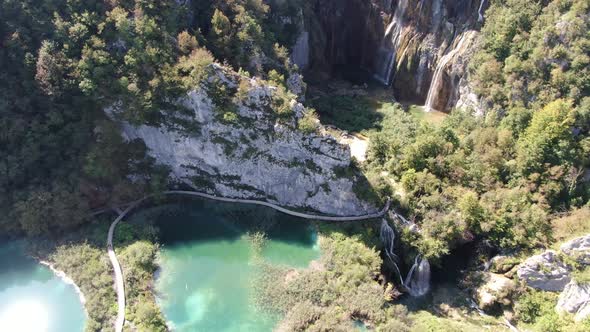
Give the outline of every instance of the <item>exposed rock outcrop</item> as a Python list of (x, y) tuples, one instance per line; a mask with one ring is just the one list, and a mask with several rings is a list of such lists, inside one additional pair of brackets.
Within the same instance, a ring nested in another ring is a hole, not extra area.
[(510, 256), (499, 255), (492, 258), (490, 262), (489, 270), (494, 273), (505, 274), (512, 270), (520, 261), (514, 257)]
[[(431, 109), (446, 111), (455, 106), (458, 100), (468, 101), (474, 96), (463, 97), (459, 88), (466, 71), (467, 61), (473, 51), (478, 35), (477, 30), (483, 19), (483, 13), (487, 5), (486, 0), (454, 0), (450, 1), (434, 0), (315, 0), (311, 10), (303, 14), (307, 16), (307, 31), (311, 31), (309, 42), (311, 46), (310, 67), (331, 71), (337, 70), (343, 65), (349, 67), (362, 68), (371, 73), (384, 84), (392, 86), (397, 100), (426, 104)], [(299, 54), (300, 47), (295, 48)]]
[[(559, 312), (567, 312), (573, 314), (576, 321), (580, 321), (590, 316), (590, 284), (582, 284), (573, 279), (565, 288), (560, 295), (556, 309)], [(583, 268), (590, 264), (590, 234), (588, 235), (576, 238), (564, 243), (560, 247), (561, 252), (573, 260)]]
[(511, 296), (516, 288), (516, 283), (512, 280), (502, 275), (488, 272), (483, 274), (484, 283), (475, 290), (475, 296), (479, 307), (484, 310), (489, 310), (499, 305), (509, 305), (511, 302)]
[(571, 279), (571, 272), (568, 266), (563, 262), (560, 259), (556, 252), (552, 250), (548, 250), (541, 254), (533, 256), (524, 261), (519, 267), (517, 272), (518, 278), (524, 281), (529, 286), (538, 289), (548, 291), (562, 291)]
[[(194, 124), (191, 132), (170, 130), (168, 126), (135, 126), (120, 120), (123, 135), (128, 139), (140, 139), (144, 141), (151, 155), (160, 163), (168, 166), (177, 180), (200, 190), (227, 197), (264, 199), (281, 205), (304, 208), (335, 215), (354, 215), (377, 211), (375, 207), (360, 200), (355, 194), (353, 188), (355, 182), (344, 170), (349, 167), (351, 160), (349, 148), (336, 142), (334, 138), (317, 134), (305, 134), (297, 129), (297, 119), (302, 117), (305, 111), (304, 107), (294, 100), (284, 103), (282, 107), (292, 114), (279, 116), (275, 103), (279, 90), (259, 80), (242, 77), (220, 66), (214, 65), (214, 73), (202, 87), (188, 93), (182, 102), (191, 113), (185, 120)], [(215, 82), (224, 84), (229, 91), (247, 86), (247, 91), (240, 92), (241, 97), (234, 96), (232, 102), (236, 108), (233, 114), (239, 121), (224, 118), (227, 114), (217, 106), (208, 93), (207, 85)], [(106, 112), (116, 117), (116, 110), (112, 109)]]
[(565, 254), (576, 261), (580, 264), (586, 265), (590, 265), (590, 234), (569, 241), (565, 243), (560, 246), (560, 250)]
[(474, 91), (474, 89), (469, 80), (469, 73), (465, 73), (459, 82), (458, 91), (458, 99), (455, 105), (456, 108), (462, 110), (473, 111), (474, 115), (483, 116), (485, 109), (485, 105), (482, 99), (480, 99)]
[(568, 284), (560, 295), (556, 308), (557, 312), (566, 312), (574, 314), (574, 320), (581, 321), (590, 315), (590, 284), (580, 284), (575, 281), (573, 281)]
[[(572, 279), (572, 266), (577, 266), (577, 268), (585, 268), (585, 266), (590, 265), (590, 235), (579, 237), (564, 243), (560, 247), (560, 253), (564, 259), (562, 260), (554, 250), (548, 250), (539, 255), (533, 256), (524, 261), (518, 268), (517, 272), (519, 279), (523, 280), (528, 286), (538, 289), (548, 291), (561, 291), (558, 302), (556, 306), (556, 311), (561, 313), (565, 312), (573, 314), (575, 320), (580, 321), (590, 316), (590, 284), (584, 284)], [(564, 260), (570, 263), (569, 267), (564, 261)]]
[(306, 89), (306, 85), (304, 81), (303, 82), (303, 78), (300, 74), (294, 73), (289, 76), (286, 81), (287, 88), (293, 93), (298, 96), (300, 100), (304, 99), (304, 97)]

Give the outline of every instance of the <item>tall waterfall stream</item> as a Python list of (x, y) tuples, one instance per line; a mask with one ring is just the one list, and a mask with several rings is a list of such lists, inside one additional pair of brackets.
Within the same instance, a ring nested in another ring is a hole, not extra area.
[(431, 277), (430, 265), (427, 259), (423, 258), (419, 255), (415, 257), (414, 262), (404, 279), (398, 264), (399, 262), (399, 257), (394, 253), (395, 241), (395, 232), (384, 217), (383, 217), (380, 229), (380, 238), (384, 247), (384, 251), (397, 273), (400, 281), (400, 286), (412, 296), (417, 297), (427, 294), (430, 289), (430, 275)]

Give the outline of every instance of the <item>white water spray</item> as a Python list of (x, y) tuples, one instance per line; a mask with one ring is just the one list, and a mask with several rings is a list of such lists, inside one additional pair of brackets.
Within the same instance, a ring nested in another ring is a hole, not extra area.
[[(463, 33), (458, 37), (458, 41), (455, 46), (440, 59), (434, 73), (429, 89), (425, 105), (425, 111), (428, 112), (435, 110), (434, 103), (439, 96), (440, 88), (442, 84), (444, 70), (453, 59), (461, 52), (465, 50), (466, 43), (468, 43), (472, 40), (476, 33), (475, 31), (468, 31)], [(438, 111), (445, 111), (445, 109), (441, 109)]]
[(420, 255), (416, 256), (414, 263), (410, 269), (404, 281), (397, 263), (399, 257), (394, 253), (395, 239), (395, 233), (389, 224), (386, 219), (382, 219), (380, 231), (380, 238), (383, 244), (386, 255), (390, 260), (398, 275), (400, 280), (400, 286), (406, 290), (412, 297), (417, 297), (425, 295), (430, 290), (430, 265), (427, 259), (423, 259)]
[(386, 29), (383, 39), (382, 45), (377, 52), (377, 69), (374, 75), (375, 78), (385, 85), (390, 85), (392, 72), (395, 65), (397, 53), (399, 46), (400, 39), (404, 25), (404, 18), (408, 5), (408, 0), (400, 0), (391, 22)]
[(484, 21), (484, 15), (483, 11), (486, 0), (481, 0), (480, 3), (480, 5), (478, 11), (478, 22), (480, 22), (480, 23)]

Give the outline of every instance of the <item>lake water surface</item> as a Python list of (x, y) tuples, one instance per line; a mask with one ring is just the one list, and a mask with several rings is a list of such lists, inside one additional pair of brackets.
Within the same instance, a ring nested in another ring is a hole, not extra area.
[[(278, 213), (272, 209), (200, 200), (192, 200), (184, 203), (157, 207), (137, 214), (131, 219), (153, 218), (160, 229), (160, 241), (162, 245), (160, 264), (156, 285), (160, 305), (168, 322), (177, 331), (207, 331), (232, 332), (241, 331), (256, 332), (272, 331), (279, 318), (259, 311), (255, 308), (252, 283), (260, 265), (254, 263), (258, 258), (275, 265), (283, 265), (291, 267), (305, 267), (320, 254), (317, 245), (317, 234), (307, 221)], [(262, 250), (256, 255), (252, 242), (247, 235), (258, 230), (264, 230), (268, 238)]]
[(59, 278), (47, 267), (40, 264), (31, 258), (25, 255), (24, 246), (22, 242), (11, 241), (6, 243), (0, 243), (0, 331), (29, 332), (79, 332), (83, 331), (86, 318), (82, 304), (73, 286), (65, 283)]

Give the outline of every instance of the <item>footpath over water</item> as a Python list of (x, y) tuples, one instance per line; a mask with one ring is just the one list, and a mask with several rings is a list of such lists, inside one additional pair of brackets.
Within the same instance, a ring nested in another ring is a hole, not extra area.
[[(358, 216), (326, 216), (310, 214), (290, 210), (269, 202), (245, 199), (220, 197), (204, 193), (191, 191), (166, 191), (161, 193), (165, 195), (187, 195), (225, 202), (258, 205), (269, 207), (283, 213), (294, 216), (306, 219), (321, 221), (343, 222), (350, 221), (358, 221), (383, 217), (382, 216), (389, 210), (390, 200), (388, 200), (384, 208), (380, 211), (375, 213)], [(107, 249), (109, 258), (113, 266), (118, 308), (117, 317), (115, 323), (115, 332), (122, 332), (125, 320), (125, 294), (123, 272), (115, 253), (113, 246), (113, 238), (115, 229), (118, 223), (131, 211), (148, 199), (156, 195), (148, 195), (127, 205), (126, 209), (122, 211), (118, 208), (111, 208), (120, 215), (110, 224), (107, 240)]]

